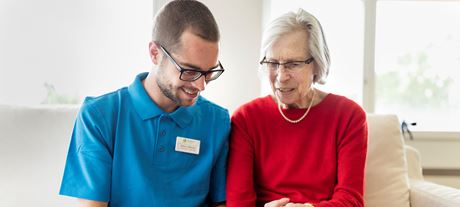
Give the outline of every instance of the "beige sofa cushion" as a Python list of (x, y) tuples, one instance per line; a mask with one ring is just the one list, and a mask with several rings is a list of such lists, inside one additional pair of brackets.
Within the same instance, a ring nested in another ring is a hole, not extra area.
[(365, 205), (371, 207), (385, 207), (390, 206), (405, 207), (409, 207), (409, 186), (407, 170), (407, 162), (405, 156), (404, 143), (401, 135), (399, 121), (397, 117), (393, 115), (377, 115), (369, 114), (368, 117), (369, 134), (368, 155), (366, 163), (365, 180)]
[(411, 206), (416, 207), (460, 207), (460, 190), (445, 186), (440, 185), (433, 183), (420, 180), (411, 180), (411, 191), (410, 189), (411, 195), (410, 199), (411, 203)]
[(417, 149), (411, 146), (407, 145), (404, 146), (407, 160), (408, 170), (408, 177), (411, 184), (411, 180), (424, 180), (423, 176), (422, 171), (421, 159), (420, 158), (421, 156)]

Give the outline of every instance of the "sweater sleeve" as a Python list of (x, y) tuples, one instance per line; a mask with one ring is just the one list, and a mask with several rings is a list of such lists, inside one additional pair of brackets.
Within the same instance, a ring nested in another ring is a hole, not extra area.
[(360, 109), (351, 115), (345, 126), (345, 130), (341, 137), (339, 137), (337, 156), (338, 156), (338, 164), (337, 183), (331, 200), (325, 201), (315, 204), (316, 207), (360, 207), (364, 206), (363, 196), (364, 190), (364, 172), (367, 149), (368, 130), (365, 112)]
[(254, 187), (254, 177), (253, 173), (254, 159), (254, 152), (253, 142), (248, 135), (248, 129), (245, 123), (245, 118), (240, 111), (236, 112), (232, 118), (232, 124), (229, 147), (228, 173), (227, 174), (227, 207), (255, 207), (256, 203), (256, 193)]

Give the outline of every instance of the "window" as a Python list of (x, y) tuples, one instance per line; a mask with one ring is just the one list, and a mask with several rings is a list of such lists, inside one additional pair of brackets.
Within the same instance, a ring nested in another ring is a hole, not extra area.
[[(323, 25), (331, 53), (332, 67), (326, 85), (322, 88), (329, 92), (344, 95), (363, 105), (368, 113), (388, 113), (397, 114), (401, 120), (408, 122), (416, 122), (417, 126), (411, 126), (412, 131), (423, 132), (460, 132), (460, 100), (460, 73), (456, 72), (460, 66), (460, 23), (456, 20), (460, 19), (460, 1), (426, 1), (380, 0), (320, 1), (314, 0), (294, 1), (288, 4), (281, 0), (272, 0), (269, 7), (268, 16), (270, 20), (286, 12), (301, 7), (315, 15)], [(270, 90), (265, 82), (265, 93)]]
[(460, 18), (460, 1), (377, 1), (375, 71), (376, 76), (375, 83), (375, 111), (383, 113), (397, 113), (401, 119), (411, 122), (418, 123), (413, 129), (419, 131), (460, 131), (460, 74), (458, 70), (460, 66), (460, 22), (456, 21)]

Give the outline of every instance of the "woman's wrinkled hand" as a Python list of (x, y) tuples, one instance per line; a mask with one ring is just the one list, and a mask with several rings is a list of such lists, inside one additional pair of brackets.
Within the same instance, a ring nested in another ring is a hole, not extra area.
[(289, 198), (284, 198), (276, 200), (275, 200), (265, 204), (264, 207), (315, 207), (311, 204), (307, 203), (291, 203), (289, 202)]
[(282, 207), (289, 203), (289, 198), (280, 198), (282, 199), (275, 200), (265, 204), (264, 207)]
[(312, 207), (314, 206), (308, 203), (289, 203), (284, 206), (286, 207)]

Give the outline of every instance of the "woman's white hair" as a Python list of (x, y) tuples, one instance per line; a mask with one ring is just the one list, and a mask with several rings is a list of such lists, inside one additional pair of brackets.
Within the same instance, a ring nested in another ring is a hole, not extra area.
[(313, 82), (323, 84), (326, 82), (326, 78), (329, 72), (330, 60), (329, 52), (322, 28), (318, 20), (311, 14), (300, 8), (296, 13), (292, 12), (289, 12), (277, 18), (270, 23), (264, 33), (261, 50), (261, 59), (265, 57), (267, 51), (271, 48), (273, 43), (284, 34), (301, 30), (305, 30), (308, 35), (308, 43), (307, 47), (311, 55), (314, 59), (315, 69), (314, 74), (315, 74)]

